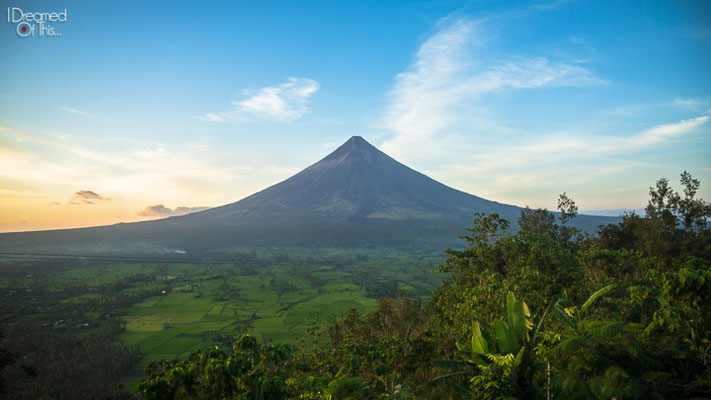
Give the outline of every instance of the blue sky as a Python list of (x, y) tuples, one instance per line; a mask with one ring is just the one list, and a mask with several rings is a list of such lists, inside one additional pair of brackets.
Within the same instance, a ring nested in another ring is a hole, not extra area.
[(541, 2), (384, 2), (111, 2), (3, 0), (1, 11), (15, 7), (27, 12), (67, 12), (67, 21), (51, 23), (61, 37), (20, 37), (4, 15), (0, 33), (0, 157), (0, 231), (95, 225), (170, 215), (178, 207), (215, 206), (235, 201), (281, 180), (323, 157), (352, 135), (360, 135), (401, 162), (458, 189), (500, 202), (553, 208), (558, 194), (566, 190), (584, 211), (644, 207), (649, 186), (660, 176), (676, 181), (684, 169), (702, 180), (701, 198), (711, 199), (711, 2), (597, 2), (575, 1)]

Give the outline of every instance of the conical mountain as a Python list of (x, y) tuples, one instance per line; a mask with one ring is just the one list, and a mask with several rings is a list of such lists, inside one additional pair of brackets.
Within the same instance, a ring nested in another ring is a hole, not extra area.
[[(393, 247), (419, 250), (426, 248), (437, 251), (460, 244), (458, 238), (471, 223), (473, 213), (497, 213), (515, 224), (521, 208), (491, 201), (448, 187), (396, 161), (358, 136), (353, 136), (328, 156), (286, 180), (234, 203), (192, 214), (159, 220), (91, 228), (0, 234), (0, 250), (26, 249), (82, 253), (90, 252), (119, 253), (150, 253), (167, 249), (187, 249), (194, 253), (209, 253), (216, 249), (255, 245), (328, 247), (332, 246), (367, 247)], [(608, 217), (581, 216), (573, 220), (577, 226), (592, 231), (599, 225), (617, 221)]]
[(338, 219), (387, 219), (404, 220), (433, 219), (465, 213), (470, 214), (475, 208), (482, 211), (508, 209), (516, 213), (516, 208), (495, 203), (448, 187), (396, 161), (370, 144), (360, 136), (354, 136), (323, 159), (284, 181), (238, 202), (193, 215), (193, 218), (221, 219), (226, 218), (260, 219), (267, 216), (274, 216)]

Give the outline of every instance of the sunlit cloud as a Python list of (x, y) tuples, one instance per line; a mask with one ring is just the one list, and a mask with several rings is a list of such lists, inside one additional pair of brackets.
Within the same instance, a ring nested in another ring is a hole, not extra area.
[[(51, 134), (38, 133), (0, 125), (0, 213), (9, 213), (4, 222), (14, 221), (3, 230), (97, 225), (146, 219), (135, 212), (150, 204), (159, 204), (167, 199), (185, 204), (216, 206), (234, 202), (288, 176), (269, 165), (263, 165), (257, 170), (251, 163), (259, 161), (259, 157), (252, 157), (247, 153), (241, 153), (236, 162), (234, 149), (220, 149), (205, 143), (158, 143), (139, 140), (116, 142), (108, 138), (79, 136), (67, 134), (56, 140)], [(24, 219), (31, 220), (27, 228), (19, 227), (20, 215), (9, 210), (22, 210)], [(66, 198), (66, 193), (76, 193), (78, 182), (83, 186), (75, 198)], [(101, 200), (81, 191), (90, 192), (109, 200)], [(189, 211), (177, 207), (174, 212), (183, 213)], [(72, 201), (86, 206), (69, 205)], [(109, 145), (113, 151), (104, 151)], [(63, 205), (50, 205), (59, 201)]]
[(75, 193), (72, 198), (69, 204), (77, 205), (94, 204), (98, 202), (109, 201), (111, 199), (100, 195), (93, 191), (89, 190), (80, 190)]
[(650, 128), (629, 140), (631, 146), (648, 146), (692, 132), (709, 121), (709, 116), (701, 116), (694, 118), (680, 121), (680, 122), (661, 125)]
[(256, 90), (244, 89), (243, 93), (248, 97), (242, 100), (232, 102), (233, 110), (216, 113), (207, 113), (196, 118), (210, 122), (241, 122), (253, 118), (284, 121), (298, 118), (310, 112), (310, 101), (312, 96), (319, 88), (319, 83), (313, 79), (290, 77), (287, 82), (274, 86), (261, 88)]
[(142, 216), (149, 217), (162, 218), (172, 216), (176, 216), (185, 215), (191, 213), (205, 210), (210, 207), (190, 207), (180, 206), (173, 209), (166, 207), (162, 204), (156, 204), (158, 205), (148, 206), (144, 209), (137, 212), (137, 215)]
[[(587, 186), (590, 192), (586, 196), (589, 201), (601, 200), (592, 196), (597, 195), (603, 198), (604, 190), (595, 187), (592, 182), (603, 180), (614, 188), (614, 182), (632, 168), (649, 169), (655, 167), (635, 159), (635, 154), (677, 139), (685, 135), (692, 135), (701, 131), (710, 119), (707, 115), (668, 124), (654, 126), (632, 135), (595, 135), (551, 134), (537, 137), (529, 142), (487, 147), (476, 153), (454, 157), (458, 162), (443, 164), (438, 169), (428, 172), (434, 177), (449, 182), (462, 189), (487, 197), (516, 203), (520, 195), (539, 207), (548, 200), (537, 197), (536, 190), (553, 199), (549, 194), (574, 186)], [(641, 183), (636, 186), (621, 182), (623, 193), (646, 187), (649, 183)], [(607, 196), (607, 199), (619, 200), (619, 196)], [(633, 207), (639, 204), (628, 204)]]

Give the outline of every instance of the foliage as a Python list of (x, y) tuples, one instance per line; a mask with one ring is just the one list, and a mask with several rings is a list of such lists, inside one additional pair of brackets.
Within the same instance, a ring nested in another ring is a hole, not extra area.
[(38, 330), (30, 323), (20, 323), (6, 329), (0, 348), (1, 376), (3, 383), (0, 397), (5, 398), (35, 399), (47, 395), (54, 399), (123, 398), (118, 383), (118, 378), (127, 372), (140, 357), (137, 349), (115, 343), (116, 331), (107, 330), (91, 334), (81, 341), (77, 340), (70, 328), (64, 327), (53, 330)]
[(542, 323), (542, 319), (534, 331), (530, 313), (525, 302), (516, 299), (514, 294), (509, 292), (507, 296), (506, 309), (506, 321), (498, 320), (493, 324), (493, 333), (490, 337), (494, 339), (499, 351), (495, 353), (493, 348), (484, 336), (477, 321), (472, 322), (472, 336), (469, 348), (458, 343), (457, 346), (467, 359), (464, 363), (453, 360), (435, 361), (433, 365), (450, 369), (456, 371), (434, 379), (439, 380), (471, 374), (469, 389), (471, 397), (480, 399), (540, 398), (540, 390), (532, 379), (540, 366), (534, 352), (537, 345), (537, 335)]
[(147, 399), (186, 398), (204, 399), (223, 398), (250, 399), (277, 399), (285, 397), (287, 389), (283, 376), (283, 364), (289, 359), (291, 349), (286, 345), (277, 345), (259, 346), (255, 338), (244, 334), (235, 342), (231, 352), (223, 350), (218, 347), (193, 352), (186, 360), (169, 362), (161, 361), (152, 363), (147, 367), (148, 377), (139, 386), (138, 394)]

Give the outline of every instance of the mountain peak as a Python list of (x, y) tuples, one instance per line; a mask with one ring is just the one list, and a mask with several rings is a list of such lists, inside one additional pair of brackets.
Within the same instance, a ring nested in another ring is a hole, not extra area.
[(358, 148), (375, 149), (375, 147), (373, 146), (362, 137), (357, 135), (351, 137), (342, 145), (338, 148), (356, 149)]
[(360, 136), (353, 136), (317, 164), (325, 163), (329, 164), (334, 163), (340, 163), (349, 160), (357, 159), (364, 160), (369, 163), (376, 157), (387, 156), (380, 151)]
[(353, 144), (361, 144), (366, 143), (364, 144), (369, 144), (363, 137), (358, 135), (353, 135), (355, 136), (351, 136), (345, 143), (346, 144), (350, 143)]

